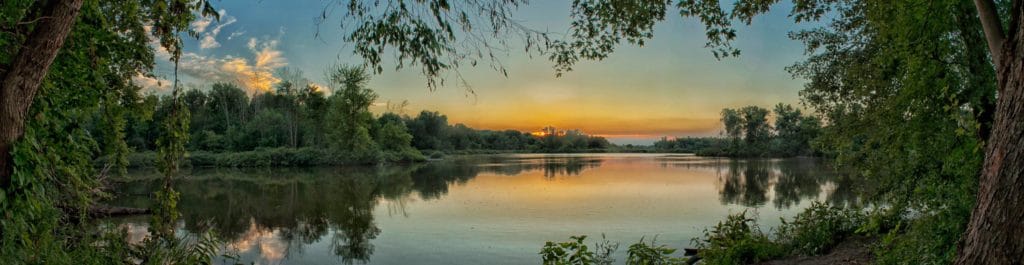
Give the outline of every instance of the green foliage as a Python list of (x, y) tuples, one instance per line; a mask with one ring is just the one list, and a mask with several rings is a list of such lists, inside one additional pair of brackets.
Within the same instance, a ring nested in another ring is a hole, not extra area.
[[(666, 14), (677, 12), (681, 17), (697, 19), (704, 26), (707, 39), (706, 47), (711, 49), (716, 58), (738, 56), (741, 52), (730, 44), (738, 36), (732, 21), (750, 24), (755, 16), (769, 11), (769, 7), (779, 1), (749, 0), (735, 0), (729, 9), (722, 7), (730, 1), (704, 0), (611, 1), (593, 0), (573, 0), (570, 9), (570, 29), (563, 37), (527, 27), (514, 18), (515, 10), (528, 2), (511, 0), (476, 1), (466, 2), (438, 0), (412, 1), (393, 0), (368, 2), (357, 0), (336, 2), (342, 11), (342, 21), (358, 21), (358, 23), (341, 23), (345, 41), (355, 43), (354, 50), (375, 73), (382, 73), (384, 52), (395, 51), (396, 68), (419, 64), (430, 88), (444, 83), (445, 72), (454, 71), (460, 85), (469, 87), (458, 72), (459, 65), (475, 66), (482, 61), (488, 61), (491, 68), (507, 76), (507, 71), (499, 59), (501, 53), (516, 49), (510, 47), (510, 39), (520, 40), (524, 53), (545, 55), (553, 62), (556, 75), (560, 76), (582, 60), (602, 60), (611, 54), (622, 42), (641, 46), (654, 37), (654, 25), (666, 19)], [(795, 0), (790, 16), (797, 22), (818, 20), (835, 5), (845, 5), (846, 1)], [(325, 12), (318, 22), (323, 23), (328, 17), (329, 12)]]
[[(208, 93), (193, 88), (183, 94), (180, 108), (192, 114), (187, 131), (188, 143), (185, 148), (193, 152), (186, 164), (193, 166), (219, 166), (238, 167), (336, 165), (342, 164), (417, 161), (425, 160), (421, 153), (411, 146), (413, 140), (405, 124), (405, 120), (396, 114), (386, 113), (376, 120), (368, 109), (377, 96), (364, 86), (370, 77), (360, 68), (341, 66), (330, 69), (328, 78), (334, 78), (331, 85), (339, 90), (331, 98), (325, 98), (321, 89), (311, 83), (297, 71), (284, 71), (278, 73), (283, 81), (277, 85), (277, 91), (255, 94), (251, 100), (242, 89), (232, 84), (220, 83), (214, 84)], [(152, 114), (152, 119), (137, 119), (131, 125), (129, 139), (140, 139), (131, 146), (141, 153), (127, 156), (133, 167), (149, 167), (158, 162), (146, 151), (159, 144), (146, 141), (154, 135), (161, 136), (166, 135), (165, 123), (171, 120), (176, 108), (172, 97), (148, 97), (146, 106)], [(110, 162), (113, 158), (102, 158), (99, 162)]]
[(840, 12), (830, 25), (794, 33), (791, 37), (805, 43), (809, 58), (789, 68), (795, 76), (809, 80), (801, 94), (805, 102), (826, 117), (830, 126), (823, 129), (817, 144), (836, 157), (841, 168), (873, 184), (866, 194), (870, 201), (887, 207), (900, 228), (892, 231), (877, 260), (883, 264), (944, 264), (954, 260), (956, 244), (965, 228), (974, 202), (982, 159), (983, 142), (991, 125), (996, 87), (996, 80), (974, 6), (968, 1), (941, 0), (927, 2), (902, 1), (863, 1), (837, 6)]
[(599, 136), (587, 135), (578, 130), (570, 130), (562, 131), (552, 127), (545, 127), (540, 136), (513, 130), (496, 131), (486, 130), (477, 130), (462, 124), (449, 125), (446, 116), (437, 112), (423, 111), (415, 117), (404, 117), (405, 125), (409, 127), (409, 133), (413, 136), (412, 145), (418, 149), (470, 154), (474, 153), (517, 152), (601, 152), (613, 147), (605, 138)]
[(699, 155), (740, 157), (787, 157), (804, 155), (809, 156), (819, 154), (811, 145), (819, 135), (822, 125), (821, 120), (814, 116), (805, 116), (797, 109), (787, 104), (780, 103), (774, 107), (775, 126), (770, 125), (768, 121), (770, 112), (766, 109), (755, 106), (749, 106), (738, 109), (724, 108), (721, 113), (721, 120), (724, 126), (724, 132), (727, 138), (728, 144), (710, 145), (695, 152)]
[[(88, 227), (87, 209), (104, 196), (100, 184), (110, 170), (97, 171), (92, 165), (96, 157), (103, 157), (115, 174), (124, 172), (128, 147), (125, 141), (127, 122), (148, 119), (146, 111), (135, 111), (147, 102), (137, 95), (139, 88), (129, 80), (136, 75), (148, 75), (154, 64), (153, 48), (149, 46), (148, 33), (160, 40), (161, 46), (176, 55), (181, 51), (177, 33), (187, 28), (189, 22), (199, 15), (216, 15), (206, 1), (84, 1), (75, 24), (34, 98), (25, 122), (25, 133), (12, 149), (14, 169), (10, 184), (4, 184), (0, 193), (0, 259), (1, 264), (122, 264), (133, 263), (146, 255), (123, 242), (124, 238), (108, 230), (97, 231)], [(49, 1), (3, 1), (0, 5), (0, 28), (4, 29), (0, 37), (0, 65), (7, 65), (40, 22)]]
[(594, 260), (594, 253), (588, 250), (588, 246), (582, 242), (587, 236), (573, 236), (569, 238), (574, 241), (557, 243), (551, 242), (546, 242), (540, 253), (543, 260), (543, 264), (548, 265), (573, 265), (592, 264)]
[(720, 138), (704, 137), (689, 137), (670, 139), (666, 137), (662, 137), (661, 139), (653, 143), (653, 148), (661, 152), (688, 153), (695, 153), (708, 151), (716, 149), (720, 149), (726, 146), (726, 141)]
[[(587, 236), (570, 236), (571, 241), (557, 243), (553, 242), (546, 242), (539, 253), (542, 258), (542, 263), (546, 265), (591, 265), (613, 264), (615, 260), (611, 256), (618, 248), (619, 244), (610, 242), (602, 236), (602, 241), (594, 245), (596, 252), (583, 243)], [(676, 250), (663, 245), (656, 245), (654, 238), (648, 243), (642, 237), (638, 242), (631, 245), (627, 251), (627, 259), (625, 264), (634, 265), (655, 265), (686, 264), (686, 259), (672, 256)]]
[(606, 240), (594, 245), (594, 249), (596, 249), (596, 253), (583, 243), (587, 236), (570, 236), (571, 241), (555, 243), (550, 241), (546, 242), (541, 251), (542, 263), (546, 265), (569, 265), (612, 264), (615, 260), (609, 256), (618, 248), (618, 243), (612, 243)]
[(369, 131), (372, 125), (373, 118), (368, 109), (377, 97), (375, 93), (364, 86), (369, 81), (369, 76), (362, 67), (344, 66), (339, 66), (329, 73), (335, 92), (329, 99), (329, 108), (325, 118), (327, 134), (327, 138), (331, 147), (336, 150), (343, 150), (363, 153), (372, 151), (376, 148)]
[(808, 255), (817, 255), (826, 253), (838, 243), (858, 230), (865, 222), (866, 216), (860, 211), (856, 209), (838, 207), (819, 202), (812, 202), (811, 206), (796, 216), (790, 221), (783, 220), (776, 232), (776, 241), (780, 243), (793, 254)]
[(825, 254), (841, 241), (860, 231), (869, 224), (868, 216), (861, 209), (838, 207), (819, 202), (812, 202), (811, 206), (805, 209), (788, 221), (782, 217), (782, 224), (771, 234), (763, 232), (758, 226), (755, 218), (748, 217), (746, 211), (730, 215), (709, 230), (705, 229), (704, 236), (693, 240), (705, 264), (750, 264), (791, 255), (804, 255), (809, 256)]
[(705, 229), (703, 238), (694, 238), (693, 243), (699, 250), (698, 255), (702, 257), (704, 264), (750, 264), (783, 256), (785, 252), (784, 248), (779, 244), (770, 240), (767, 234), (761, 231), (757, 225), (755, 219), (747, 216), (747, 211), (731, 214), (725, 220), (721, 221), (710, 230)]
[(661, 265), (682, 264), (686, 264), (687, 259), (670, 256), (677, 251), (664, 245), (656, 245), (656, 238), (651, 240), (649, 244), (645, 242), (642, 237), (639, 242), (630, 246), (627, 252), (627, 264), (646, 265)]

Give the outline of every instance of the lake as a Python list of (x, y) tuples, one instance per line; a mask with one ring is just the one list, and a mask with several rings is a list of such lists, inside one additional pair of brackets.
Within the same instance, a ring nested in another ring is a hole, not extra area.
[[(174, 183), (181, 196), (179, 207), (182, 213), (179, 233), (185, 234), (212, 229), (227, 243), (223, 248), (239, 257), (241, 263), (270, 264), (540, 264), (539, 252), (545, 241), (566, 241), (572, 235), (589, 235), (588, 246), (600, 240), (602, 233), (609, 241), (621, 243), (615, 258), (622, 264), (629, 244), (656, 237), (657, 243), (679, 248), (691, 246), (691, 240), (729, 214), (746, 210), (759, 216), (763, 229), (779, 225), (779, 217), (790, 217), (815, 200), (842, 204), (855, 200), (849, 179), (840, 178), (826, 161), (808, 158), (745, 160), (709, 158), (675, 154), (526, 154), (518, 155), (454, 156), (443, 160), (410, 165), (334, 168), (192, 169)], [(161, 181), (156, 172), (132, 172), (127, 180), (115, 183), (116, 196), (110, 205), (149, 207), (151, 192), (160, 187)], [(114, 220), (128, 227), (132, 240), (139, 241), (145, 234), (148, 218), (144, 216)]]

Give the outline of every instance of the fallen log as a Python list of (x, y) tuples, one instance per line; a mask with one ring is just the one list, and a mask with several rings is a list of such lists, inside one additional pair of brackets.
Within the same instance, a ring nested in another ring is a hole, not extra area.
[(117, 206), (101, 205), (94, 205), (88, 209), (87, 214), (91, 217), (111, 217), (122, 216), (137, 215), (150, 214), (151, 210), (147, 208), (121, 207)]

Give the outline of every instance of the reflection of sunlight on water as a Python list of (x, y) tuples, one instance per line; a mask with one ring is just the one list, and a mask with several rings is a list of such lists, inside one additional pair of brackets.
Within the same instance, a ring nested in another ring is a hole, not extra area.
[(255, 250), (260, 259), (252, 261), (256, 264), (280, 264), (280, 261), (284, 258), (287, 251), (287, 247), (280, 236), (280, 229), (273, 229), (261, 228), (257, 226), (254, 219), (251, 219), (249, 229), (243, 233), (239, 239), (228, 244), (228, 249), (239, 253), (251, 253)]

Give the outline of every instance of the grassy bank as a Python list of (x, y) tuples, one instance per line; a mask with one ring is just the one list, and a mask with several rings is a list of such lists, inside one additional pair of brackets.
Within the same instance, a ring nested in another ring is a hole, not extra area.
[[(183, 164), (187, 167), (292, 167), (389, 163), (417, 162), (425, 161), (426, 157), (417, 151), (411, 150), (402, 152), (388, 151), (375, 151), (360, 153), (346, 153), (332, 152), (326, 149), (312, 148), (267, 148), (241, 152), (217, 152), (199, 151), (189, 152)], [(157, 152), (148, 152), (136, 152), (128, 155), (129, 167), (136, 168), (156, 167)], [(103, 164), (102, 158), (96, 163)]]

